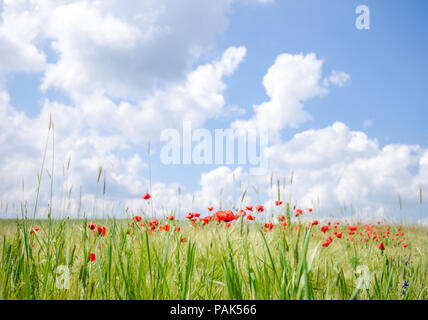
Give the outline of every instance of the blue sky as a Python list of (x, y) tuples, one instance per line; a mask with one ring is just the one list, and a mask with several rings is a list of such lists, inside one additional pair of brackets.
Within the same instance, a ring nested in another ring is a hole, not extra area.
[[(252, 104), (267, 99), (260, 80), (277, 55), (284, 52), (295, 53), (315, 52), (317, 56), (325, 60), (327, 70), (332, 68), (343, 70), (352, 75), (352, 86), (337, 91), (322, 99), (309, 102), (308, 106), (315, 119), (301, 128), (319, 128), (330, 124), (332, 120), (341, 120), (354, 129), (363, 129), (382, 143), (415, 143), (427, 146), (428, 134), (424, 121), (428, 118), (426, 105), (428, 88), (427, 69), (428, 44), (426, 40), (427, 24), (426, 15), (428, 4), (424, 1), (413, 1), (411, 6), (405, 1), (329, 1), (328, 6), (322, 0), (304, 0), (299, 1), (281, 1), (263, 6), (236, 5), (229, 14), (229, 25), (226, 32), (216, 37), (216, 50), (219, 54), (229, 46), (243, 44), (249, 49), (245, 60), (232, 78), (227, 80), (228, 87), (227, 94), (228, 102), (251, 110)], [(17, 72), (9, 75), (6, 86), (10, 94), (12, 104), (32, 116), (37, 114), (45, 97), (68, 102), (66, 95), (51, 89), (46, 95), (39, 90), (42, 73)], [(355, 26), (355, 7), (360, 4), (366, 4), (370, 8), (371, 30), (358, 30)], [(372, 120), (374, 125), (368, 129), (362, 127), (364, 120)], [(55, 61), (55, 54), (48, 50), (47, 60)]]
[[(405, 1), (329, 1), (327, 6), (325, 1), (284, 1), (262, 7), (238, 7), (234, 10), (228, 31), (218, 39), (220, 50), (236, 43), (244, 43), (249, 51), (245, 61), (230, 81), (228, 93), (231, 103), (244, 106), (249, 106), (266, 98), (261, 80), (267, 69), (278, 54), (283, 52), (296, 53), (314, 52), (325, 61), (325, 70), (336, 69), (343, 70), (352, 76), (352, 84), (346, 88), (332, 92), (329, 96), (308, 103), (308, 107), (313, 115), (314, 120), (302, 126), (302, 129), (323, 127), (335, 120), (343, 121), (353, 129), (363, 129), (371, 136), (378, 138), (381, 143), (415, 143), (427, 146), (428, 134), (426, 128), (427, 110), (426, 105), (428, 90), (427, 68), (428, 44), (425, 37), (428, 27), (426, 16), (428, 5), (425, 1), (413, 1), (411, 5)], [(371, 17), (371, 30), (358, 30), (355, 26), (355, 7), (360, 4), (369, 5)], [(363, 120), (372, 120), (374, 124), (371, 128), (362, 128)]]
[[(428, 132), (426, 128), (428, 92), (428, 59), (428, 44), (425, 39), (428, 28), (425, 12), (428, 8), (428, 4), (423, 1), (414, 1), (410, 7), (406, 1), (329, 1), (328, 5), (323, 1), (302, 0), (304, 1), (281, 1), (261, 7), (257, 6), (238, 5), (231, 11), (228, 30), (217, 38), (217, 51), (221, 52), (229, 46), (245, 44), (248, 51), (244, 61), (231, 79), (227, 79), (228, 89), (226, 94), (229, 104), (241, 106), (251, 112), (253, 104), (266, 100), (266, 93), (261, 83), (263, 76), (278, 54), (285, 52), (294, 53), (304, 53), (315, 52), (319, 58), (325, 60), (325, 72), (335, 69), (343, 70), (351, 75), (352, 83), (344, 88), (332, 91), (329, 95), (321, 99), (315, 99), (306, 103), (314, 119), (295, 130), (290, 129), (282, 131), (284, 139), (291, 138), (294, 133), (311, 128), (321, 128), (329, 125), (334, 121), (342, 121), (354, 130), (364, 130), (370, 137), (378, 139), (381, 145), (392, 143), (417, 144), (426, 147), (428, 143)], [(355, 8), (360, 4), (369, 5), (371, 17), (371, 30), (358, 30), (355, 26), (356, 13)], [(366, 127), (362, 124), (368, 119), (374, 124)], [(196, 168), (185, 168), (186, 173)], [(195, 175), (194, 182), (199, 178)]]
[[(2, 137), (3, 149), (13, 153), (2, 159), (3, 173), (18, 168), (24, 177), (31, 179), (32, 166), (22, 164), (40, 159), (40, 154), (21, 151), (26, 147), (40, 146), (46, 134), (40, 129), (50, 111), (63, 127), (57, 139), (87, 142), (65, 144), (58, 157), (64, 161), (71, 153), (88, 152), (85, 148), (96, 150), (93, 155), (87, 154), (76, 156), (80, 160), (74, 182), (85, 186), (89, 197), (94, 194), (95, 182), (82, 174), (94, 175), (96, 164), (113, 163), (108, 170), (112, 199), (131, 205), (137, 193), (147, 190), (148, 169), (144, 142), (150, 134), (157, 135), (155, 123), (180, 121), (164, 111), (149, 124), (138, 123), (136, 119), (146, 119), (152, 110), (144, 107), (148, 100), (158, 102), (155, 90), (160, 90), (175, 103), (174, 88), (185, 85), (187, 77), (201, 66), (215, 64), (230, 47), (245, 47), (244, 57), (235, 52), (237, 63), (220, 78), (225, 88), (214, 91), (223, 97), (225, 105), (217, 106), (213, 101), (212, 110), (197, 116), (201, 121), (195, 125), (211, 130), (230, 127), (238, 120), (246, 121), (254, 116), (253, 106), (270, 100), (262, 81), (279, 56), (286, 53), (292, 56), (314, 54), (321, 63), (322, 79), (326, 79), (335, 70), (350, 76), (345, 85), (330, 85), (325, 95), (314, 94), (300, 102), (311, 118), (293, 127), (284, 122), (277, 131), (280, 140), (273, 142), (273, 154), (281, 155), (286, 150), (310, 157), (325, 140), (324, 135), (350, 136), (342, 149), (322, 149), (343, 158), (337, 164), (327, 159), (314, 160), (308, 167), (286, 160), (276, 163), (272, 170), (280, 176), (288, 175), (291, 170), (301, 171), (305, 181), (292, 197), (294, 201), (303, 203), (318, 193), (335, 208), (364, 194), (360, 207), (377, 213), (387, 210), (405, 185), (411, 185), (412, 192), (401, 195), (405, 202), (414, 204), (418, 186), (425, 186), (428, 133), (426, 129), (428, 91), (427, 2), (423, 1), (385, 0), (368, 1), (314, 0), (288, 1), (220, 1), (215, 4), (190, 0), (177, 7), (166, 0), (164, 12), (153, 4), (143, 2), (135, 9), (130, 2), (93, 5), (84, 1), (72, 1), (61, 6), (49, 1), (39, 9), (29, 2), (3, 5), (0, 32), (0, 48), (4, 48), (4, 65), (0, 62), (0, 89), (9, 99), (1, 106), (9, 117), (1, 119), (3, 130), (9, 134)], [(247, 181), (246, 166), (189, 165), (167, 166), (160, 162), (158, 153), (162, 145), (154, 142), (152, 160), (152, 182), (170, 199), (178, 183), (183, 187), (188, 201), (196, 194), (206, 203), (219, 191), (208, 184), (219, 179), (229, 181), (232, 173)], [(35, 127), (33, 146), (22, 133), (22, 144), (9, 142), (14, 132), (11, 122)], [(356, 7), (363, 4), (370, 8), (370, 30), (359, 30), (355, 27)], [(20, 178), (10, 176), (1, 186), (3, 191), (14, 189)], [(24, 15), (27, 10), (31, 17), (17, 27), (7, 17)], [(302, 132), (314, 148), (297, 147)], [(367, 148), (351, 155), (347, 150), (356, 143)], [(11, 190), (3, 201), (13, 201), (19, 192)], [(388, 170), (383, 175), (375, 176), (385, 161)], [(120, 121), (122, 128), (115, 121), (119, 114), (130, 114)], [(372, 189), (378, 200), (371, 198), (364, 185)], [(402, 165), (388, 162), (396, 154)], [(79, 13), (87, 12), (86, 20), (79, 21)], [(155, 34), (151, 39), (141, 35), (146, 31)], [(240, 113), (227, 114), (233, 105)], [(240, 193), (233, 187), (224, 186), (231, 193)], [(24, 121), (15, 113), (24, 111)], [(326, 184), (323, 179), (331, 179), (334, 185)], [(128, 102), (135, 110), (123, 107)], [(366, 160), (370, 167), (360, 166)], [(270, 196), (266, 191), (263, 202)], [(344, 124), (333, 127), (334, 122)]]

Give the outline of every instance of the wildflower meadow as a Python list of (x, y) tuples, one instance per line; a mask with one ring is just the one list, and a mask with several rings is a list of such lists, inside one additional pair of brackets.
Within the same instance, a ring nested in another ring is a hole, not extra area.
[[(202, 300), (222, 299), (255, 300), (324, 299), (424, 300), (428, 299), (427, 248), (427, 228), (408, 224), (391, 224), (381, 220), (374, 224), (357, 221), (331, 220), (321, 222), (312, 208), (292, 208), (288, 202), (275, 200), (275, 216), (267, 212), (263, 205), (242, 205), (246, 198), (243, 194), (240, 208), (226, 209), (208, 207), (205, 212), (191, 212), (183, 219), (176, 219), (174, 214), (164, 216), (136, 215), (121, 218), (109, 217), (100, 220), (87, 217), (83, 219), (53, 219), (37, 220), (29, 218), (24, 208), (22, 219), (1, 220), (0, 299), (165, 299)], [(152, 197), (146, 192), (140, 201), (150, 203)]]
[[(185, 319), (287, 319), (297, 312), (299, 317), (350, 317), (375, 317), (360, 305), (375, 304), (381, 318), (395, 305), (403, 315), (393, 314), (393, 318), (407, 319), (417, 313), (412, 305), (427, 305), (428, 297), (428, 58), (428, 0), (0, 0), (0, 306), (9, 305), (13, 316), (29, 318), (39, 316), (104, 318), (118, 312), (120, 317)], [(344, 312), (335, 307), (351, 304)], [(57, 313), (51, 305), (61, 306)]]

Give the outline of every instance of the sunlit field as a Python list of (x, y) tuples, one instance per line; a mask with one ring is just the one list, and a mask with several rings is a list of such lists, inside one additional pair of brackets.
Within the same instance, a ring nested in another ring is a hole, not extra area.
[[(0, 299), (72, 300), (130, 300), (134, 299), (155, 300), (347, 300), (361, 299), (376, 300), (428, 300), (428, 227), (402, 220), (398, 223), (386, 216), (378, 221), (369, 223), (352, 214), (347, 217), (318, 215), (316, 208), (300, 208), (293, 202), (284, 200), (279, 180), (275, 189), (272, 174), (269, 193), (276, 196), (268, 204), (250, 204), (246, 198), (248, 186), (244, 188), (239, 201), (228, 208), (221, 205), (208, 207), (202, 211), (181, 213), (179, 208), (157, 210), (152, 194), (146, 193), (141, 196), (141, 206), (137, 214), (127, 208), (124, 212), (107, 213), (104, 209), (106, 181), (102, 179), (103, 168), (99, 166), (94, 207), (79, 218), (80, 206), (75, 219), (69, 219), (68, 212), (71, 191), (64, 190), (63, 211), (53, 207), (53, 176), (38, 174), (35, 200), (31, 208), (26, 201), (19, 206), (16, 219), (0, 219)], [(50, 185), (50, 198), (47, 207), (40, 207), (39, 196), (42, 183)], [(46, 165), (47, 140), (40, 173)], [(46, 213), (46, 219), (36, 219), (42, 211)], [(419, 189), (419, 203), (422, 210), (422, 190)], [(102, 197), (102, 209), (96, 197)], [(293, 172), (288, 187), (293, 184)], [(287, 190), (284, 178), (283, 190)], [(54, 128), (50, 122), (49, 132)], [(64, 168), (69, 169), (70, 161)]]
[[(404, 320), (415, 313), (414, 304), (428, 305), (428, 0), (139, 0), (0, 0), (0, 304), (12, 305), (13, 315), (27, 310), (29, 317), (78, 313), (102, 320), (109, 307), (128, 316), (133, 305), (142, 320), (152, 311), (156, 318), (183, 319), (287, 319), (293, 310), (305, 316), (311, 311), (318, 316), (374, 316), (354, 303), (391, 302), (377, 310), (383, 314), (393, 305), (406, 315), (393, 317)], [(80, 303), (56, 313), (44, 305), (50, 304)], [(342, 314), (331, 305), (349, 302), (355, 305)]]
[(318, 221), (310, 209), (293, 210), (285, 203), (277, 205), (284, 212), (268, 223), (259, 223), (267, 214), (263, 207), (250, 206), (234, 211), (207, 209), (205, 213), (189, 214), (186, 220), (179, 221), (172, 216), (149, 219), (138, 216), (129, 219), (79, 220), (35, 220), (27, 219), (0, 221), (1, 246), (0, 263), (0, 299), (300, 299), (428, 299), (427, 228), (405, 225), (389, 225), (382, 222), (367, 224), (360, 222), (348, 223), (344, 221)]

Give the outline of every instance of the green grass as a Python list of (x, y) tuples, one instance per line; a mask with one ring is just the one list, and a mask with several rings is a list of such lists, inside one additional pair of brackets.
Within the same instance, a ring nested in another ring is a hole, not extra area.
[[(345, 233), (343, 239), (336, 239), (327, 247), (322, 247), (321, 242), (325, 237), (318, 226), (297, 228), (297, 224), (283, 228), (277, 225), (269, 232), (264, 232), (261, 224), (249, 223), (248, 232), (241, 232), (241, 222), (236, 220), (227, 230), (213, 221), (207, 226), (191, 227), (187, 221), (171, 221), (171, 230), (147, 232), (140, 225), (129, 226), (130, 221), (109, 219), (93, 222), (107, 226), (106, 237), (100, 237), (87, 228), (87, 220), (40, 220), (20, 219), (16, 220), (0, 220), (0, 299), (423, 299), (428, 299), (427, 228), (407, 226), (403, 227), (409, 247), (404, 248), (392, 239), (384, 239), (386, 250), (378, 250), (378, 243), (371, 241), (365, 243), (352, 241), (348, 238), (346, 225), (338, 228)], [(366, 266), (370, 272), (368, 287), (361, 289), (356, 288), (362, 266)], [(61, 286), (67, 269), (69, 273), (68, 290)], [(404, 296), (402, 287), (405, 280), (410, 284)], [(89, 253), (95, 253), (97, 259), (92, 262), (88, 260)], [(182, 232), (173, 232), (173, 225), (179, 225)], [(39, 232), (31, 235), (32, 226), (40, 228)], [(397, 226), (391, 226), (391, 231)]]

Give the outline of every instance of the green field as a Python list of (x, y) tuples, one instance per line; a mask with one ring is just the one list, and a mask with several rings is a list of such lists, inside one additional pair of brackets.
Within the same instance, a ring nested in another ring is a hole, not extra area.
[[(363, 299), (428, 299), (427, 251), (428, 245), (428, 228), (404, 226), (397, 232), (398, 226), (381, 224), (367, 225), (353, 223), (358, 229), (350, 236), (348, 226), (343, 222), (333, 229), (335, 220), (331, 220), (331, 229), (323, 233), (321, 223), (310, 227), (307, 222), (297, 219), (285, 227), (278, 223), (270, 230), (264, 230), (263, 224), (242, 217), (230, 223), (230, 228), (225, 228), (226, 223), (213, 220), (205, 226), (197, 222), (160, 220), (158, 225), (150, 231), (148, 221), (135, 222), (131, 219), (108, 219), (95, 221), (79, 220), (35, 220), (25, 219), (0, 221), (0, 299)], [(89, 222), (106, 227), (105, 237), (87, 227)], [(328, 246), (321, 246), (329, 234), (332, 240)], [(170, 230), (159, 229), (168, 222)], [(95, 254), (95, 261), (88, 261), (91, 253)], [(379, 250), (380, 241), (384, 244), (385, 250)], [(339, 239), (333, 232), (343, 233)], [(181, 231), (173, 231), (176, 226), (180, 227)], [(403, 287), (405, 281), (408, 285), (405, 291)], [(40, 230), (31, 233), (32, 228)]]

